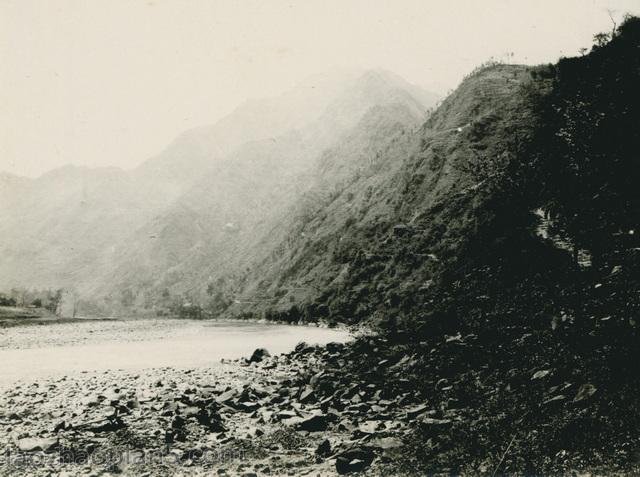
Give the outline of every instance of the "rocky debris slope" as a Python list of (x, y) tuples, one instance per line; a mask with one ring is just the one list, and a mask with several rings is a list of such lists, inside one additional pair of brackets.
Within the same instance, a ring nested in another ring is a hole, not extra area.
[[(446, 426), (449, 418), (433, 416), (408, 394), (396, 395), (380, 381), (365, 382), (355, 375), (342, 372), (347, 359), (352, 368), (356, 354), (346, 351), (344, 344), (332, 343), (323, 348), (301, 343), (288, 355), (270, 356), (266, 350), (257, 350), (251, 358), (210, 369), (184, 369), (162, 368), (139, 374), (112, 371), (91, 375), (71, 376), (19, 385), (5, 391), (0, 398), (0, 445), (5, 448), (2, 470), (7, 475), (48, 475), (53, 471), (66, 475), (113, 473), (132, 475), (172, 475), (180, 471), (194, 475), (216, 473), (220, 475), (332, 475), (375, 469), (395, 454), (410, 423), (427, 417), (433, 425)], [(381, 361), (381, 368), (392, 365)]]
[[(322, 348), (301, 343), (289, 354), (270, 356), (266, 349), (259, 349), (250, 357), (208, 369), (161, 368), (136, 374), (114, 371), (27, 383), (7, 390), (0, 396), (0, 446), (5, 447), (1, 470), (4, 475), (113, 475), (309, 475), (364, 474), (385, 476), (439, 474), (487, 475), (519, 469), (558, 474), (574, 469), (610, 473), (627, 469), (637, 443), (625, 431), (616, 438), (611, 434), (618, 415), (607, 411), (607, 384), (589, 371), (590, 365), (571, 358), (567, 346), (554, 342), (555, 328), (519, 330), (510, 326), (501, 332), (485, 323), (484, 328), (462, 328), (455, 334), (437, 334), (415, 343), (402, 331), (391, 339), (377, 335), (363, 335), (350, 344), (330, 343)], [(524, 364), (521, 358), (533, 342), (544, 350)], [(610, 452), (601, 448), (603, 441), (612, 444)], [(632, 423), (635, 413), (626, 413)]]

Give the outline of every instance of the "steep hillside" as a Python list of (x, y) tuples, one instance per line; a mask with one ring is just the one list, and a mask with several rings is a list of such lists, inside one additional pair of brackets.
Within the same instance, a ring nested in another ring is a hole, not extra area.
[[(233, 305), (229, 311), (292, 321), (326, 318), (350, 322), (377, 317), (378, 335), (362, 337), (342, 351), (333, 350), (313, 372), (306, 370), (296, 378), (302, 390), (311, 387), (324, 406), (363, 407), (382, 421), (389, 410), (409, 405), (404, 418), (412, 430), (401, 434), (383, 423), (370, 432), (361, 427), (353, 432), (360, 455), (385, 455), (381, 475), (634, 475), (639, 472), (640, 397), (638, 313), (640, 309), (639, 175), (640, 119), (640, 19), (630, 17), (612, 35), (600, 34), (590, 54), (535, 68), (495, 65), (471, 74), (417, 132), (388, 146), (374, 163), (317, 210), (268, 256), (254, 264), (256, 279), (247, 278), (243, 289), (247, 297), (261, 293), (263, 301)], [(400, 446), (391, 450), (379, 443), (380, 436), (399, 438)]]
[[(484, 202), (486, 184), (473, 168), (483, 158), (492, 158), (496, 163), (507, 162), (514, 149), (514, 138), (525, 135), (530, 128), (531, 109), (519, 93), (524, 82), (530, 81), (528, 69), (518, 66), (496, 65), (469, 76), (421, 128), (388, 135), (393, 139), (371, 148), (362, 148), (357, 151), (344, 147), (333, 151), (333, 159), (325, 158), (321, 170), (328, 178), (341, 177), (331, 197), (306, 205), (299, 213), (304, 219), (289, 230), (288, 237), (272, 250), (269, 257), (254, 265), (244, 282), (241, 301), (250, 301), (255, 294), (265, 298), (259, 305), (235, 305), (229, 312), (266, 314), (272, 317), (283, 316), (290, 320), (313, 319), (329, 313), (335, 319), (350, 322), (368, 318), (383, 310), (385, 314), (392, 314), (411, 307), (411, 301), (424, 293), (455, 256), (456, 250), (473, 230), (475, 210)], [(349, 161), (335, 158), (355, 157)]]
[[(359, 155), (380, 148), (400, 129), (415, 127), (423, 119), (428, 106), (408, 92), (408, 84), (377, 72), (371, 72), (362, 76), (354, 85), (336, 99), (317, 120), (292, 132), (264, 140), (246, 143), (224, 161), (217, 164), (186, 193), (164, 212), (138, 230), (117, 248), (118, 259), (95, 282), (97, 286), (89, 291), (95, 297), (107, 297), (109, 305), (133, 294), (136, 308), (163, 309), (183, 303), (197, 303), (211, 313), (219, 311), (220, 291), (216, 283), (221, 279), (230, 282), (243, 273), (247, 265), (282, 236), (297, 215), (305, 212), (297, 203), (310, 200), (309, 191), (325, 196), (335, 193), (335, 184), (344, 180), (344, 169), (357, 169)], [(223, 303), (230, 300), (225, 286)], [(327, 174), (329, 164), (333, 172)]]
[(161, 153), (147, 160), (133, 172), (138, 180), (155, 184), (170, 184), (176, 189), (176, 196), (183, 192), (199, 180), (215, 162), (223, 160), (243, 144), (279, 136), (317, 120), (330, 105), (347, 90), (352, 87), (364, 73), (355, 69), (315, 75), (306, 79), (290, 90), (276, 97), (270, 98), (248, 100), (226, 116), (213, 125), (196, 128), (180, 135)]
[(0, 206), (0, 252), (3, 258), (0, 276), (0, 287), (6, 289), (13, 286), (44, 287), (71, 286), (76, 280), (81, 281), (86, 275), (88, 267), (93, 267), (102, 260), (109, 260), (110, 247), (124, 236), (133, 227), (163, 206), (163, 197), (134, 182), (128, 174), (118, 169), (89, 169), (69, 166), (48, 173), (35, 180), (25, 179), (21, 181), (19, 190), (13, 189), (7, 194), (10, 198)]
[(214, 125), (186, 132), (170, 144), (167, 149), (132, 171), (62, 167), (33, 180), (5, 175), (0, 179), (0, 193), (5, 200), (0, 205), (0, 251), (3, 255), (0, 272), (0, 287), (7, 289), (16, 286), (73, 289), (84, 298), (108, 297), (102, 308), (90, 307), (87, 312), (110, 312), (111, 306), (132, 305), (149, 307), (168, 286), (178, 300), (195, 288), (196, 298), (223, 269), (213, 272), (243, 252), (237, 237), (257, 235), (254, 228), (289, 206), (307, 185), (293, 176), (309, 174), (312, 164), (323, 149), (339, 141), (373, 107), (403, 100), (414, 114), (421, 114), (435, 102), (435, 97), (383, 71), (365, 72), (350, 71), (312, 77), (279, 97), (248, 102)]

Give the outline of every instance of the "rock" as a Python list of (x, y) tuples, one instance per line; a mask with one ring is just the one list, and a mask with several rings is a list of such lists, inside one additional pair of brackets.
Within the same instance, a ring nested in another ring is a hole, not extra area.
[(318, 432), (326, 430), (328, 426), (328, 420), (326, 416), (318, 414), (307, 418), (297, 423), (296, 428), (300, 430), (311, 432)]
[(344, 474), (354, 472), (360, 472), (370, 466), (375, 456), (375, 455), (372, 449), (367, 447), (354, 447), (340, 453), (336, 457), (336, 471), (340, 474)]
[(325, 346), (327, 350), (331, 353), (339, 352), (340, 351), (344, 348), (344, 344), (336, 342), (330, 342), (325, 345)]
[(85, 397), (80, 400), (80, 403), (87, 407), (94, 407), (100, 404), (101, 400), (102, 400), (100, 396), (96, 395), (90, 395)]
[(441, 390), (448, 385), (448, 381), (446, 378), (442, 378), (437, 381), (436, 386), (435, 386), (437, 390)]
[(305, 354), (309, 352), (313, 351), (314, 347), (303, 341), (304, 342), (299, 342), (294, 349), (295, 353), (300, 354)]
[(171, 428), (174, 429), (181, 429), (185, 426), (186, 422), (185, 419), (180, 416), (174, 416), (174, 417), (171, 422)]
[(336, 428), (340, 431), (345, 431), (349, 432), (354, 430), (356, 428), (355, 427), (349, 419), (345, 418), (345, 419), (340, 420)]
[(56, 448), (59, 442), (57, 437), (50, 438), (26, 438), (20, 439), (15, 443), (20, 451), (27, 452), (37, 451), (40, 450), (46, 452), (50, 451)]
[(553, 397), (544, 401), (543, 404), (546, 405), (558, 402), (560, 402), (566, 399), (567, 398), (563, 395), (557, 395)]
[(428, 431), (436, 433), (441, 431), (445, 429), (451, 425), (452, 421), (449, 419), (442, 419), (428, 418), (429, 417), (419, 420), (419, 426), (426, 431)]
[(315, 454), (321, 457), (327, 457), (331, 455), (332, 450), (330, 440), (326, 439), (320, 443), (316, 449)]
[(368, 441), (367, 444), (374, 447), (384, 450), (399, 448), (403, 445), (401, 440), (397, 438), (393, 437), (380, 437), (378, 438), (374, 438)]
[(622, 271), (622, 267), (621, 265), (617, 265), (615, 266), (614, 266), (609, 275), (609, 277), (612, 277), (618, 274)]
[(294, 411), (284, 410), (279, 412), (275, 415), (281, 420), (284, 420), (293, 418), (298, 417), (298, 414)]
[(445, 342), (447, 343), (458, 342), (462, 342), (462, 337), (460, 333), (459, 332), (455, 335), (451, 336), (445, 335)]
[(238, 404), (238, 408), (246, 412), (253, 412), (260, 408), (260, 407), (259, 403), (255, 402), (251, 402), (245, 401), (243, 402), (239, 402)]
[(428, 410), (428, 406), (426, 404), (422, 404), (422, 405), (415, 406), (410, 408), (406, 410), (407, 417), (410, 419), (413, 419), (424, 413)]
[(351, 412), (359, 414), (364, 414), (368, 412), (371, 408), (370, 404), (361, 402), (361, 403), (349, 405), (346, 409), (350, 412)]
[(306, 386), (302, 392), (300, 396), (299, 401), (302, 403), (309, 403), (317, 401), (314, 389), (310, 386)]
[(200, 411), (201, 411), (199, 407), (192, 406), (188, 406), (182, 410), (182, 414), (186, 417), (189, 418), (193, 418), (197, 417), (200, 413)]
[(364, 434), (373, 434), (377, 431), (384, 428), (384, 424), (380, 421), (369, 420), (362, 422), (358, 425), (358, 430)]
[(544, 378), (545, 377), (551, 373), (551, 370), (540, 370), (533, 374), (531, 380), (535, 380)]
[(353, 472), (359, 472), (364, 470), (367, 466), (366, 462), (359, 459), (354, 459), (350, 461), (343, 457), (339, 457), (336, 461), (336, 469), (339, 474), (343, 474)]
[(393, 234), (398, 237), (402, 237), (405, 236), (410, 235), (413, 233), (413, 229), (409, 226), (405, 224), (398, 224), (393, 227)]
[(579, 402), (589, 398), (598, 390), (594, 385), (588, 383), (582, 385), (579, 389), (576, 395), (573, 400), (575, 402)]
[(239, 391), (237, 389), (233, 388), (224, 392), (217, 397), (216, 400), (219, 403), (227, 403), (237, 396), (239, 395)]
[(256, 363), (261, 362), (264, 358), (269, 357), (271, 356), (267, 349), (263, 348), (257, 348), (253, 353), (249, 360), (249, 363)]
[(57, 422), (52, 426), (52, 432), (56, 433), (61, 430), (65, 430), (67, 428), (67, 424), (66, 421), (62, 420), (61, 420)]
[(95, 433), (112, 432), (126, 427), (125, 422), (117, 416), (103, 420), (102, 422), (91, 426), (89, 430)]

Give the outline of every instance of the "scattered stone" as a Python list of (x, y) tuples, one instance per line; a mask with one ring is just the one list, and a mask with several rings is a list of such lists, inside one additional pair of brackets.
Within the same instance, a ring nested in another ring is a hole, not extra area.
[(253, 353), (249, 360), (249, 363), (256, 363), (260, 362), (264, 359), (271, 356), (267, 349), (263, 348), (257, 348)]
[(299, 401), (306, 404), (307, 403), (313, 402), (317, 401), (314, 389), (310, 386), (306, 386), (302, 392), (300, 396)]
[(410, 408), (406, 410), (407, 417), (410, 419), (413, 419), (424, 413), (428, 410), (428, 406), (425, 404), (420, 404), (422, 405), (415, 406)]
[(582, 385), (579, 389), (576, 395), (573, 400), (575, 402), (579, 402), (589, 398), (598, 390), (593, 384), (588, 383)]
[(53, 437), (49, 438), (26, 438), (20, 439), (15, 443), (20, 451), (25, 452), (41, 451), (48, 452), (58, 447), (59, 441), (57, 437)]
[(305, 419), (296, 424), (296, 428), (300, 430), (311, 432), (318, 432), (326, 430), (328, 426), (328, 418), (324, 415), (314, 415), (310, 417)]
[(370, 466), (374, 459), (375, 455), (372, 449), (367, 447), (354, 447), (340, 453), (336, 456), (336, 471), (340, 474), (345, 474), (353, 472), (360, 472)]
[(377, 437), (379, 438), (374, 438), (366, 442), (368, 445), (377, 448), (385, 450), (399, 448), (403, 445), (401, 440), (397, 438), (393, 437)]
[(320, 457), (327, 457), (331, 455), (332, 451), (331, 443), (327, 438), (320, 443), (316, 449), (315, 454)]
[(540, 370), (533, 374), (531, 380), (536, 380), (541, 379), (547, 376), (551, 373), (551, 370)]

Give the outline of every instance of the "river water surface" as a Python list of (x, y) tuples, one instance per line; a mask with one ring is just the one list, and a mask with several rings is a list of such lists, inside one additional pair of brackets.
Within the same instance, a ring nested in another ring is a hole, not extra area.
[(134, 370), (163, 367), (187, 368), (214, 366), (224, 359), (247, 357), (258, 347), (267, 348), (271, 354), (287, 352), (293, 349), (298, 342), (305, 341), (311, 344), (325, 344), (332, 341), (343, 342), (349, 340), (349, 334), (344, 331), (314, 327), (238, 322), (225, 322), (182, 320), (118, 320), (17, 327), (0, 330), (0, 386), (4, 387), (22, 379), (33, 379), (85, 372), (93, 372), (111, 369)]

